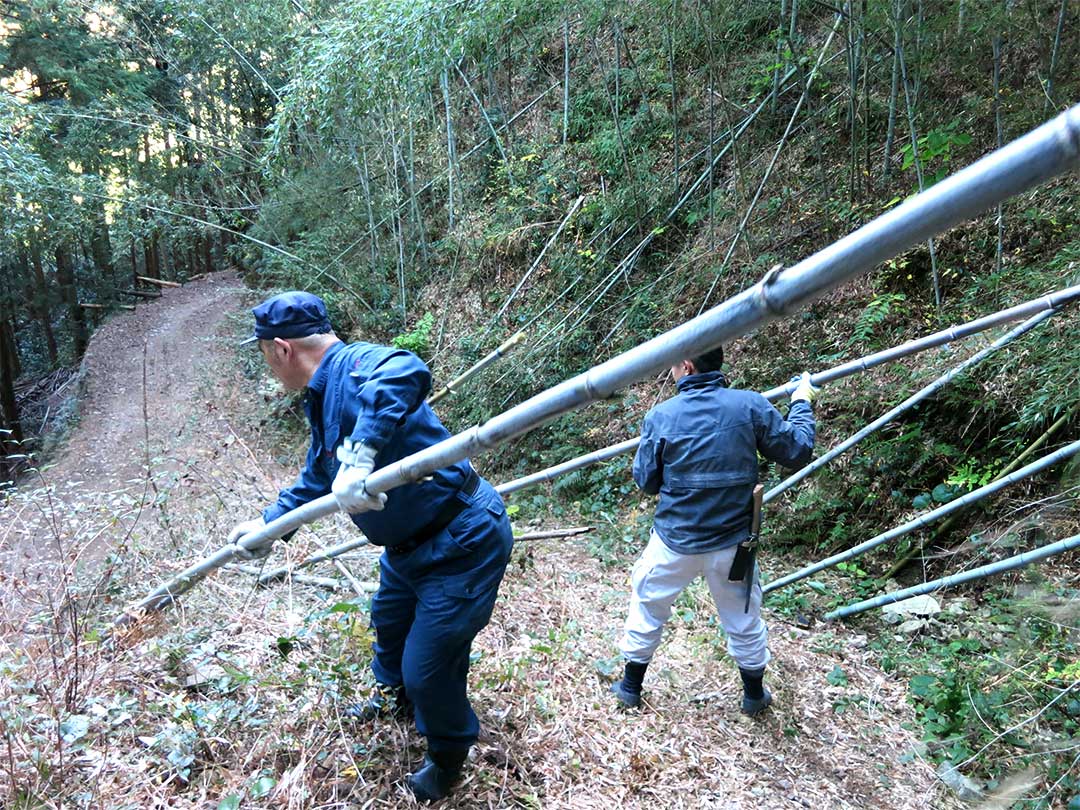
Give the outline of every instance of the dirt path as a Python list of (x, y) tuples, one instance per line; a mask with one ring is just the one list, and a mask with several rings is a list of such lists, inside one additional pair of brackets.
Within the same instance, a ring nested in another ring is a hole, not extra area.
[[(136, 310), (113, 317), (95, 332), (82, 363), (82, 393), (75, 426), (60, 452), (36, 475), (28, 476), (0, 515), (0, 596), (8, 613), (20, 614), (18, 604), (26, 586), (35, 587), (73, 575), (75, 567), (92, 568), (129, 535), (155, 494), (156, 482), (147, 474), (148, 464), (155, 477), (167, 472), (189, 451), (184, 428), (206, 414), (207, 403), (196, 397), (200, 379), (222, 338), (215, 337), (224, 317), (241, 309), (245, 289), (234, 273), (220, 273), (165, 291), (160, 299), (140, 304)], [(97, 513), (103, 520), (86, 520)]]

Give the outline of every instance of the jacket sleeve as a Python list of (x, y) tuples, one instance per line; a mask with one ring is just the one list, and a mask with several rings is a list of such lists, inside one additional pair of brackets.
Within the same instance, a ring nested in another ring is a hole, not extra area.
[(354, 442), (365, 442), (380, 451), (406, 416), (422, 405), (431, 387), (431, 375), (429, 369), (416, 355), (404, 350), (379, 347), (373, 349), (360, 359), (356, 367), (350, 374), (357, 386), (356, 395), (358, 402), (357, 418), (351, 436)]
[(663, 480), (663, 439), (656, 436), (652, 429), (650, 414), (646, 415), (643, 426), (641, 441), (637, 449), (633, 465), (633, 477), (638, 487), (648, 494), (654, 495), (658, 493)]
[(803, 400), (792, 403), (786, 421), (770, 402), (761, 396), (758, 408), (754, 408), (754, 415), (758, 449), (764, 457), (787, 468), (796, 469), (803, 467), (811, 460), (815, 441), (815, 421), (811, 405)]
[[(264, 509), (262, 514), (265, 521), (270, 522), (284, 514), (331, 492), (331, 483), (322, 465), (318, 463), (314, 443), (308, 450), (305, 464), (296, 482), (290, 487), (281, 491), (275, 503)], [(292, 532), (282, 538), (287, 540), (292, 536)]]

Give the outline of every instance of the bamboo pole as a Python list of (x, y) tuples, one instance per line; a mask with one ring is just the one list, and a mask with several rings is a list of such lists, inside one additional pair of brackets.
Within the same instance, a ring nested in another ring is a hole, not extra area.
[(640, 443), (640, 436), (585, 455), (575, 458), (563, 463), (500, 485), (496, 488), (500, 495), (506, 495), (534, 484), (550, 481), (562, 475), (617, 456), (635, 449)]
[[(1006, 467), (992, 479), (990, 483), (1000, 480), (1022, 465), (1024, 461), (1032, 455), (1056, 433), (1073, 415), (1076, 411), (1078, 406), (1074, 406), (1060, 417), (1040, 436), (1026, 448)], [(879, 579), (886, 580), (893, 576), (906, 565), (917, 554), (921, 553), (924, 548), (932, 544), (949, 530), (957, 519), (959, 511), (944, 521), (935, 531), (930, 538), (909, 551), (900, 559)]]
[[(993, 327), (1028, 317), (1034, 313), (1064, 306), (1080, 300), (1080, 285), (1076, 285), (969, 322), (949, 328), (814, 374), (811, 378), (813, 384), (819, 386), (933, 348), (979, 333)], [(636, 437), (500, 485), (497, 489), (501, 494), (508, 494), (531, 485), (552, 480), (562, 475), (635, 450), (640, 442), (640, 437)], [(763, 396), (772, 402), (790, 394), (798, 383), (789, 383), (763, 392)]]
[(839, 619), (858, 614), (870, 609), (898, 602), (919, 595), (930, 593), (1026, 566), (1061, 554), (1080, 546), (1080, 534), (973, 569), (941, 578), (858, 602), (827, 613), (824, 618), (830, 620)]
[(767, 584), (762, 590), (766, 594), (791, 584), (813, 574), (856, 557), (883, 544), (907, 535), (951, 513), (968, 506), (1011, 485), (1046, 469), (1080, 452), (1080, 441), (1076, 441), (1028, 465), (997, 481), (974, 490), (955, 500), (866, 541)]
[(568, 134), (569, 112), (570, 61), (569, 48), (569, 21), (568, 17), (564, 17), (563, 26), (563, 45), (564, 67), (563, 96), (562, 144), (565, 146)]
[(433, 405), (448, 394), (456, 393), (456, 389), (478, 373), (508, 354), (524, 340), (525, 334), (519, 331), (490, 353), (434, 394), (428, 400), (428, 404)]
[[(366, 480), (368, 491), (377, 494), (420, 479), (451, 464), (488, 451), (587, 404), (610, 397), (616, 391), (688, 357), (695, 356), (771, 322), (792, 314), (841, 284), (864, 275), (881, 262), (996, 205), (1000, 201), (1080, 166), (1080, 108), (1079, 104), (1026, 135), (906, 201), (842, 239), (788, 269), (773, 268), (759, 283), (691, 320), (531, 398), (493, 418), (412, 455), (374, 471)], [(117, 626), (132, 622), (146, 611), (163, 609), (237, 554), (236, 545), (229, 545), (183, 570), (124, 611), (116, 620)], [(297, 508), (244, 537), (240, 544), (247, 549), (257, 548), (305, 524), (338, 511), (337, 499), (331, 493)]]
[(802, 481), (901, 415), (928, 398), (964, 372), (978, 364), (1001, 348), (1049, 319), (1057, 310), (1045, 310), (1028, 319), (985, 348), (968, 358), (918, 391), (812, 462), (793, 474), (766, 493), (764, 501), (768, 502)]

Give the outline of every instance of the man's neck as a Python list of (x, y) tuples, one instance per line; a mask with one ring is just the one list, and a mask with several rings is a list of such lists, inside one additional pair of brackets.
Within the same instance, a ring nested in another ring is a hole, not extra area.
[(317, 348), (307, 351), (299, 358), (305, 371), (307, 383), (309, 385), (321, 364), (323, 359), (330, 348), (340, 343), (340, 339), (334, 339)]

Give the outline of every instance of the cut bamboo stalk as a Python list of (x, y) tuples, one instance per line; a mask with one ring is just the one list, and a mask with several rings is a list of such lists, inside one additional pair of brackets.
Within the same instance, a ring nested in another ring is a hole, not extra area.
[[(1033, 442), (989, 483), (993, 483), (1004, 478), (1018, 468), (1059, 430), (1072, 416), (1078, 410), (1076, 405), (1056, 420), (1040, 437)], [(889, 579), (902, 569), (914, 557), (947, 533), (958, 517), (958, 512), (951, 516), (939, 526), (929, 539), (913, 548), (894, 564), (890, 570), (879, 579), (883, 581)]]
[[(955, 326), (811, 375), (812, 384), (819, 386), (933, 348), (967, 337), (993, 327), (1024, 318), (1038, 312), (1064, 306), (1080, 300), (1080, 284), (1050, 294), (963, 324)], [(640, 437), (636, 437), (500, 485), (497, 490), (504, 495), (534, 484), (546, 482), (565, 474), (617, 456), (635, 450), (640, 442)], [(789, 383), (762, 393), (765, 398), (773, 402), (790, 394), (798, 383)]]
[(878, 607), (899, 602), (914, 596), (930, 593), (1030, 565), (1061, 554), (1080, 546), (1080, 534), (1075, 536), (1025, 552), (973, 569), (855, 603), (827, 613), (824, 618), (831, 620), (848, 617)]
[(1056, 310), (1046, 310), (1031, 317), (980, 351), (965, 360), (921, 389), (809, 464), (805, 466), (771, 489), (765, 496), (766, 503), (780, 495), (855, 446), (863, 440), (928, 398), (956, 378), (1017, 338), (1051, 318)]
[(508, 354), (524, 340), (525, 334), (519, 331), (494, 350), (429, 398), (428, 404), (433, 405), (448, 394), (456, 393), (457, 388), (486, 368)]
[(99, 310), (122, 309), (132, 311), (136, 309), (135, 305), (131, 304), (121, 304), (107, 305), (87, 302), (79, 303), (79, 307), (86, 309)]
[(161, 296), (161, 292), (150, 292), (135, 290), (114, 289), (115, 293), (146, 299), (155, 299)]
[(1016, 471), (1000, 480), (972, 491), (959, 498), (916, 518), (878, 535), (866, 541), (767, 584), (762, 590), (765, 594), (794, 583), (806, 577), (856, 557), (883, 544), (907, 535), (945, 516), (970, 505), (1011, 485), (1046, 469), (1080, 452), (1080, 441), (1076, 441)]

